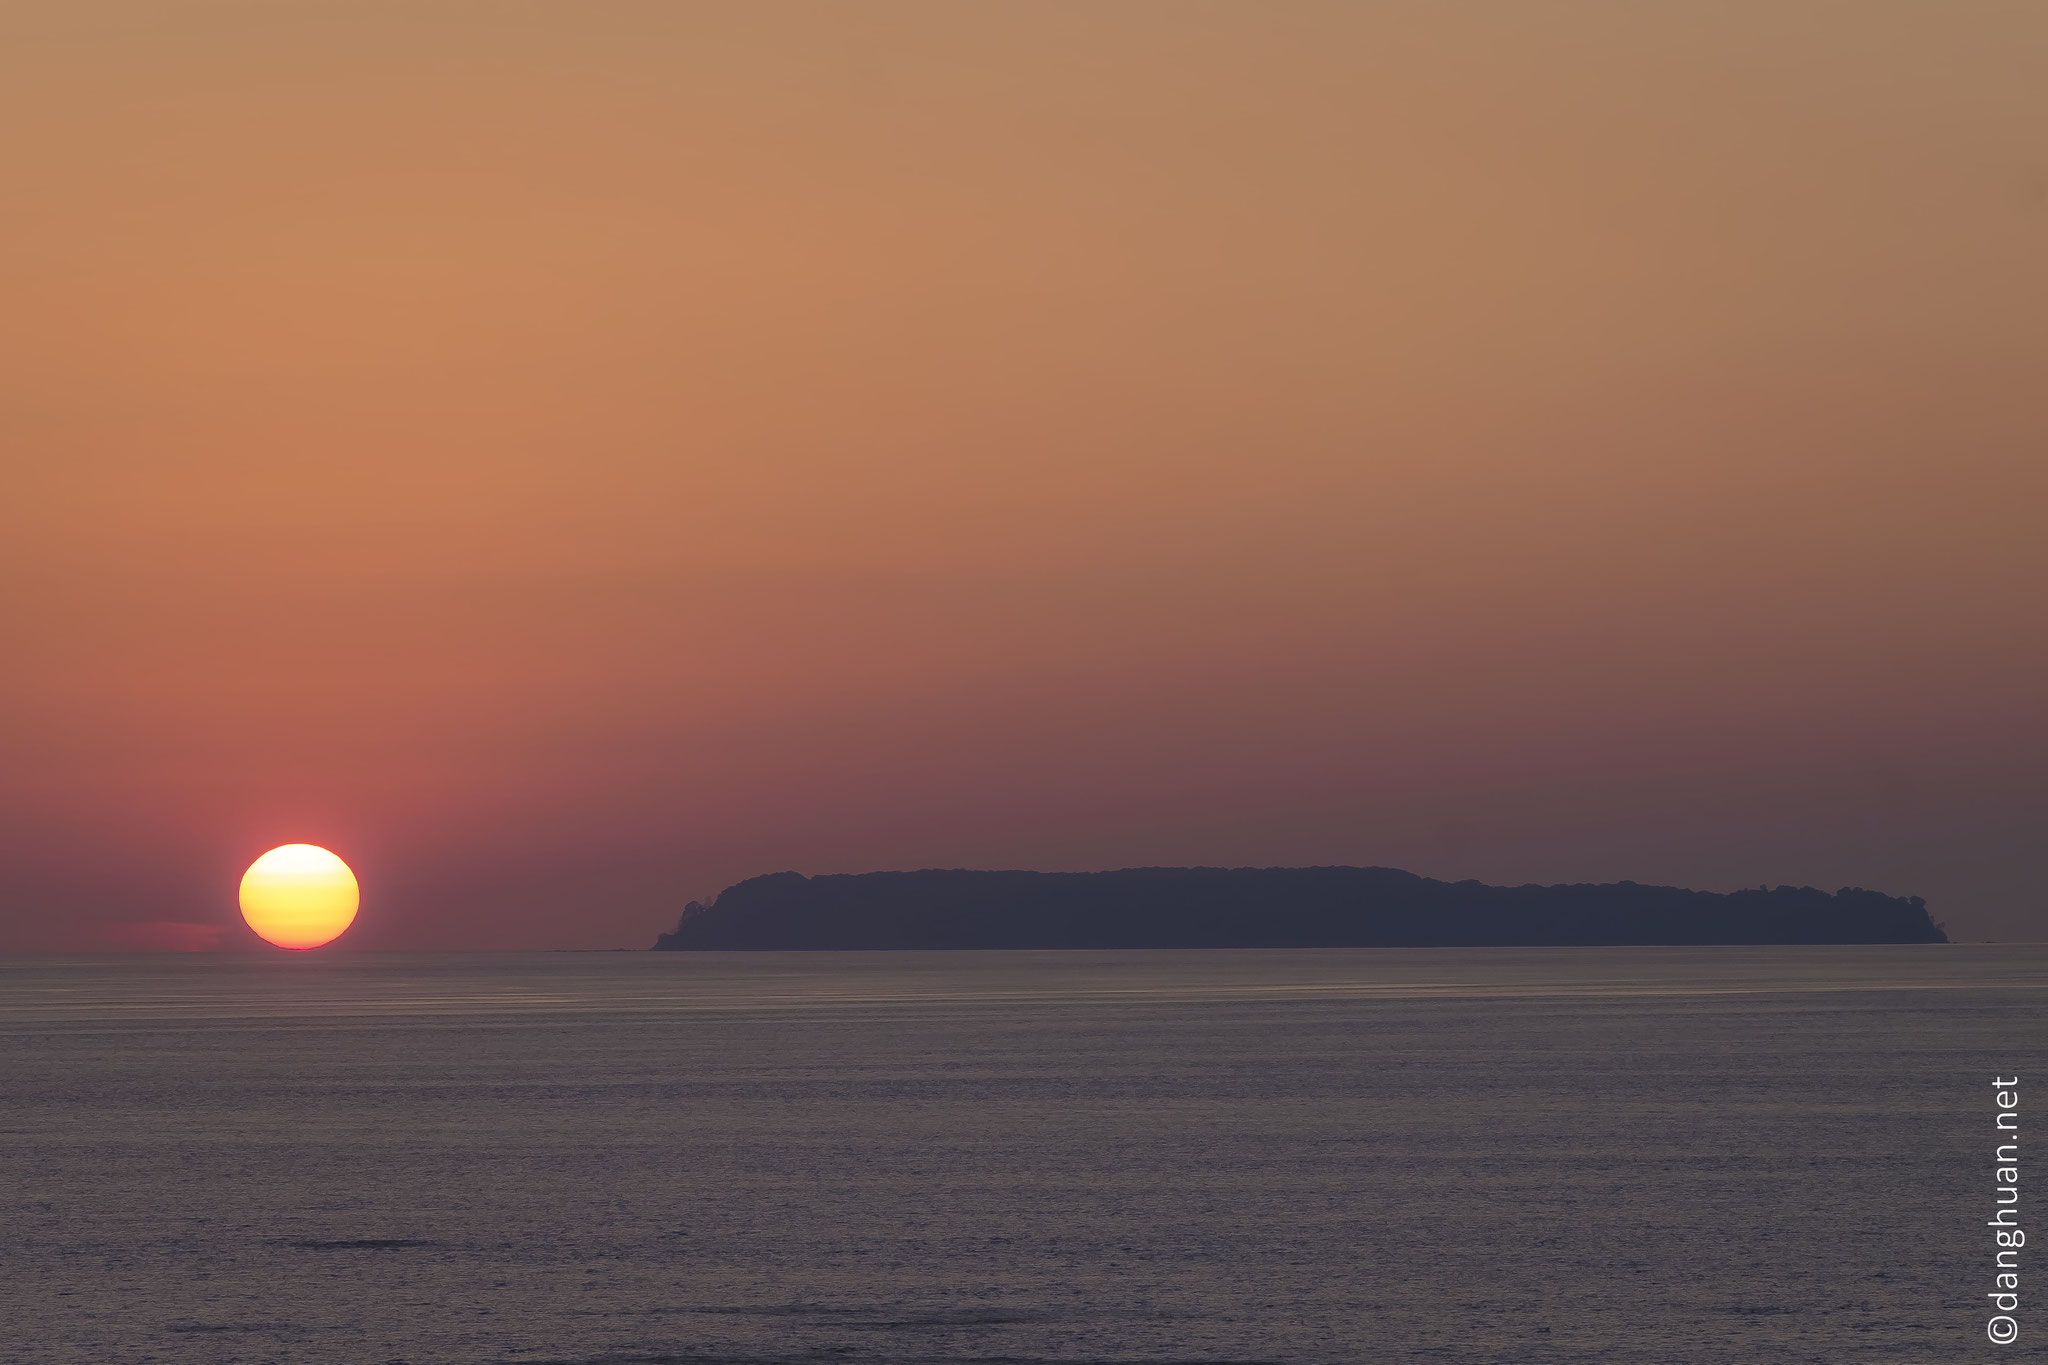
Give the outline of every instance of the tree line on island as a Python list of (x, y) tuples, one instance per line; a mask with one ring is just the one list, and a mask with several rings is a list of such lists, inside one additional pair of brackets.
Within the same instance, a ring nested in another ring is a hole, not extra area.
[(1313, 867), (1305, 868), (1139, 868), (1089, 873), (939, 870), (812, 876), (786, 871), (748, 879), (725, 889), (710, 904), (688, 903), (674, 932), (660, 935), (654, 947), (661, 950), (1010, 949), (1525, 946), (1943, 943), (1949, 940), (1918, 897), (1902, 898), (1854, 887), (1830, 892), (1789, 886), (1716, 893), (1622, 882), (1604, 884), (1493, 886), (1474, 881), (1444, 882), (1389, 868)]

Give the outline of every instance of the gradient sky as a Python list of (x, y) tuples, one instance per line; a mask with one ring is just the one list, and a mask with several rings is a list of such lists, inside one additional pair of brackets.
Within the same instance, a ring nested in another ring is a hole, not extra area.
[(1452, 879), (1854, 885), (1923, 896), (1959, 938), (2048, 938), (2048, 8), (2031, 0), (1120, 4), (192, 3), (18, 0), (0, 10), (0, 949), (194, 943), (246, 944), (233, 893), (248, 860), (284, 841), (333, 847), (362, 879), (356, 947), (645, 946), (692, 899), (754, 873), (944, 866), (1379, 863)]

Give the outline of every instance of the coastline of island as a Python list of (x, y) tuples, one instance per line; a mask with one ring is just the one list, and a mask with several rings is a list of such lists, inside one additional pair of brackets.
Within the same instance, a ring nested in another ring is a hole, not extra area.
[(1702, 945), (1944, 943), (1948, 937), (1920, 899), (1855, 888), (1763, 887), (1719, 893), (1633, 883), (1497, 886), (1472, 881), (1446, 882), (1382, 867), (1224, 868), (1154, 867), (1080, 873), (949, 869), (810, 876), (785, 871), (736, 882), (708, 903), (689, 902), (674, 931), (658, 936), (655, 950), (1058, 949)]

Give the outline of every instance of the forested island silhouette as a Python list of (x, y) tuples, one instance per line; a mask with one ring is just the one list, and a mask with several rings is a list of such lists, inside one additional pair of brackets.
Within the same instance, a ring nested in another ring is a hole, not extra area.
[(1445, 882), (1390, 868), (1333, 866), (1296, 868), (1139, 868), (1087, 873), (933, 870), (809, 876), (789, 871), (755, 877), (727, 887), (710, 904), (688, 903), (675, 930), (657, 937), (656, 950), (1042, 949), (1677, 945), (1945, 943), (1948, 936), (1929, 916), (1923, 900), (1850, 887), (1834, 892), (1787, 886), (1716, 893), (1633, 883), (1496, 886), (1473, 881)]

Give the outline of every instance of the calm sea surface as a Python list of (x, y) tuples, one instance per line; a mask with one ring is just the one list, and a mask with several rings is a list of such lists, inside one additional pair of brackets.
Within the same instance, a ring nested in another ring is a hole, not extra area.
[[(2048, 1038), (2048, 948), (1884, 948), (0, 958), (0, 1359), (40, 1362), (1373, 1362), (1883, 1362), (1988, 1359), (1993, 1073), (2021, 1074), (2030, 1104)], [(2017, 1356), (2048, 1340), (2048, 1259), (2029, 1264)]]

